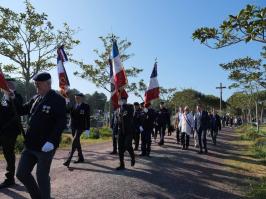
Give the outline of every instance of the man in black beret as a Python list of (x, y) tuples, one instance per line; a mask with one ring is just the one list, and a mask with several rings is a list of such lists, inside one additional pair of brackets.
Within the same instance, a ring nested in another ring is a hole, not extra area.
[(88, 104), (84, 103), (84, 94), (80, 93), (79, 93), (75, 95), (75, 106), (70, 108), (71, 122), (72, 135), (74, 139), (72, 143), (72, 148), (69, 154), (69, 155), (68, 159), (64, 163), (65, 166), (69, 167), (72, 158), (75, 151), (77, 150), (78, 152), (78, 159), (73, 163), (80, 163), (84, 162), (84, 158), (82, 152), (81, 144), (80, 141), (80, 137), (83, 131), (85, 131), (87, 135), (89, 135), (90, 129), (90, 108)]
[(135, 144), (134, 150), (138, 150), (139, 146), (140, 134), (143, 129), (142, 127), (141, 120), (142, 111), (140, 107), (140, 104), (138, 102), (134, 102), (134, 114), (133, 118), (134, 122), (134, 135), (133, 137)]
[(119, 104), (120, 106), (119, 110), (118, 125), (118, 148), (119, 152), (120, 166), (115, 169), (120, 170), (121, 170), (125, 169), (124, 156), (125, 151), (128, 151), (130, 155), (131, 159), (131, 166), (135, 166), (135, 156), (134, 151), (132, 146), (132, 142), (134, 131), (134, 124), (133, 120), (134, 108), (132, 104), (127, 104), (127, 98), (122, 96), (119, 100)]
[[(21, 155), (21, 156), (16, 175), (19, 180), (25, 185), (31, 197), (35, 199), (50, 198), (50, 179), (49, 175), (50, 171), (50, 167), (56, 150), (59, 145), (61, 135), (66, 126), (66, 103), (64, 98), (51, 89), (51, 75), (45, 72), (37, 74), (33, 79), (38, 94), (32, 98), (32, 99), (21, 107), (19, 111), (21, 115), (28, 115), (29, 117), (28, 126), (25, 137), (25, 147)], [(36, 174), (37, 183), (36, 181), (31, 173), (36, 164), (37, 165)]]
[(159, 141), (158, 145), (164, 145), (164, 139), (166, 128), (167, 127), (169, 132), (170, 128), (170, 114), (168, 110), (165, 106), (163, 101), (161, 101), (160, 104), (160, 108), (157, 112), (157, 116), (156, 120), (160, 134), (160, 143)]
[(13, 94), (12, 99), (6, 91), (4, 91), (4, 95), (1, 102), (0, 107), (0, 145), (2, 145), (3, 152), (5, 159), (7, 163), (6, 172), (6, 178), (2, 184), (0, 184), (0, 189), (2, 188), (9, 187), (15, 184), (15, 178), (14, 180), (15, 170), (15, 154), (14, 149), (15, 151), (15, 145), (17, 137), (22, 131), (22, 127), (21, 123), (20, 118), (17, 113), (17, 107), (21, 106), (23, 102), (22, 96), (16, 92), (16, 88), (15, 79), (10, 78), (6, 78), (8, 87)]

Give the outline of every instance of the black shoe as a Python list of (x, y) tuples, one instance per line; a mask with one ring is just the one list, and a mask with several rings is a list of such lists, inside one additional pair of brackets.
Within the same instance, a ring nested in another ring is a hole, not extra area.
[(120, 166), (115, 169), (118, 170), (124, 170), (125, 168), (125, 166), (124, 165), (120, 165)]
[(203, 152), (202, 151), (198, 151), (198, 154), (202, 154)]
[(150, 154), (148, 152), (146, 156), (149, 157), (150, 157)]
[(69, 167), (71, 161), (67, 160), (67, 161), (63, 163), (64, 166)]
[(117, 151), (113, 151), (109, 154), (113, 155), (117, 154)]
[(79, 163), (83, 163), (84, 161), (84, 159), (77, 159), (79, 160), (73, 162), (76, 164)]
[(207, 154), (208, 154), (208, 151), (206, 149), (204, 153)]
[(0, 189), (7, 188), (12, 186), (15, 185), (15, 180), (13, 179), (11, 180), (7, 179), (2, 183), (0, 185)]
[(135, 164), (135, 159), (132, 159), (131, 162), (131, 163), (132, 168)]
[(146, 156), (146, 154), (144, 153), (142, 153), (138, 156)]

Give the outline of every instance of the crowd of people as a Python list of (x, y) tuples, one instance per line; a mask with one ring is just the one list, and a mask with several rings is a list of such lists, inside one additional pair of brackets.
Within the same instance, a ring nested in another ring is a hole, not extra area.
[[(66, 127), (67, 119), (66, 115), (69, 113), (71, 117), (71, 126), (73, 138), (72, 146), (68, 156), (63, 165), (68, 167), (71, 163), (74, 152), (78, 150), (78, 159), (73, 163), (80, 163), (84, 162), (84, 158), (80, 142), (80, 137), (83, 132), (89, 134), (90, 130), (90, 108), (88, 104), (84, 103), (84, 95), (80, 93), (75, 94), (75, 105), (71, 107), (62, 96), (51, 88), (51, 74), (44, 72), (37, 75), (33, 78), (37, 93), (33, 98), (24, 104), (21, 95), (17, 93), (15, 88), (14, 79), (7, 79), (8, 85), (10, 92), (5, 91), (0, 106), (0, 143), (7, 163), (6, 172), (6, 179), (0, 185), (0, 189), (9, 187), (15, 184), (15, 152), (14, 152), (17, 136), (22, 132), (25, 142), (25, 146), (20, 158), (16, 174), (16, 177), (22, 182), (33, 199), (49, 199), (51, 195), (50, 182), (49, 174), (52, 161), (59, 144), (62, 133)], [(171, 124), (170, 112), (165, 106), (164, 102), (160, 102), (160, 106), (159, 110), (154, 110), (149, 103), (140, 103), (128, 104), (126, 97), (121, 96), (119, 100), (119, 108), (114, 111), (111, 123), (113, 143), (113, 150), (111, 154), (119, 154), (120, 165), (115, 169), (120, 170), (125, 169), (124, 154), (127, 150), (131, 158), (131, 166), (135, 166), (135, 151), (141, 150), (140, 156), (150, 157), (152, 151), (151, 146), (152, 140), (160, 146), (165, 144), (165, 135), (171, 136), (175, 131), (176, 137), (176, 143), (180, 146), (182, 150), (188, 150), (190, 145), (190, 139), (193, 139), (195, 147), (198, 147), (198, 154), (208, 153), (207, 140), (207, 135), (209, 131), (214, 144), (216, 144), (217, 135), (222, 125), (230, 125), (228, 117), (220, 117), (216, 111), (208, 112), (202, 107), (198, 105), (195, 111), (191, 111), (188, 106), (182, 107), (176, 112), (174, 125)], [(20, 116), (28, 114), (28, 124), (25, 131), (21, 124)], [(32, 172), (36, 165), (36, 179), (33, 177)]]

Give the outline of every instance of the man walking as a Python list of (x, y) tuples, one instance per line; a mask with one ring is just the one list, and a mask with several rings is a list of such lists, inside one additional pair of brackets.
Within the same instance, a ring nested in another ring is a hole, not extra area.
[[(37, 90), (37, 95), (31, 100), (20, 108), (20, 113), (25, 115), (28, 114), (29, 118), (28, 126), (25, 137), (25, 147), (21, 155), (16, 176), (25, 185), (32, 199), (50, 199), (50, 178), (49, 176), (50, 168), (56, 149), (59, 145), (61, 135), (66, 126), (66, 103), (64, 98), (51, 89), (51, 78), (50, 74), (45, 72), (36, 75), (33, 79)], [(37, 183), (36, 181), (31, 173), (36, 164), (37, 165), (36, 169)]]
[(146, 104), (145, 105), (145, 106), (142, 117), (141, 136), (141, 142), (142, 140), (141, 147), (141, 152), (142, 150), (141, 156), (150, 156), (151, 148), (151, 137), (154, 126), (155, 115), (155, 111), (151, 108), (148, 107), (150, 107), (150, 103)]
[(207, 111), (203, 110), (202, 109), (200, 105), (197, 106), (197, 111), (195, 115), (195, 128), (197, 132), (199, 145), (199, 152), (197, 152), (201, 154), (203, 153), (202, 146), (202, 142), (203, 142), (205, 153), (206, 155), (208, 151), (207, 148), (207, 140), (206, 135), (207, 137), (207, 131), (209, 127), (209, 123), (210, 119)]
[(133, 137), (135, 144), (134, 150), (138, 150), (139, 145), (140, 135), (141, 131), (140, 133), (141, 119), (142, 111), (138, 102), (134, 102), (134, 114), (133, 118), (134, 122), (134, 135)]
[(127, 104), (127, 98), (125, 97), (121, 97), (119, 101), (120, 108), (119, 109), (118, 130), (118, 146), (119, 152), (120, 166), (116, 168), (117, 170), (121, 170), (125, 169), (124, 156), (125, 151), (128, 151), (130, 155), (131, 159), (131, 166), (135, 166), (135, 156), (134, 151), (132, 145), (132, 141), (134, 132), (134, 128), (133, 117), (134, 109), (133, 105)]
[(84, 94), (80, 93), (75, 95), (75, 106), (70, 110), (71, 120), (71, 125), (73, 140), (72, 144), (72, 148), (69, 154), (69, 156), (67, 160), (64, 164), (65, 166), (69, 167), (72, 157), (76, 150), (78, 151), (78, 159), (73, 163), (80, 163), (84, 162), (84, 157), (82, 153), (82, 150), (80, 141), (80, 137), (83, 131), (88, 131), (85, 133), (89, 134), (90, 128), (90, 108), (88, 104), (84, 103)]
[(167, 108), (165, 108), (164, 103), (165, 102), (160, 102), (160, 109), (157, 113), (157, 118), (156, 120), (160, 134), (160, 143), (159, 141), (158, 145), (164, 145), (164, 139), (166, 128), (167, 126), (169, 132), (170, 130), (170, 116), (169, 112)]
[(193, 134), (194, 126), (194, 121), (192, 113), (190, 113), (189, 108), (187, 105), (184, 109), (184, 113), (182, 114), (181, 125), (181, 140), (182, 150), (187, 150), (189, 147), (190, 136)]
[(17, 108), (21, 106), (23, 102), (22, 96), (15, 91), (15, 80), (10, 78), (6, 79), (9, 89), (14, 92), (14, 99), (11, 99), (7, 93), (4, 93), (4, 95), (0, 105), (0, 144), (3, 150), (3, 154), (7, 164), (6, 171), (6, 175), (5, 173), (6, 178), (3, 183), (0, 184), (0, 189), (3, 188), (9, 187), (15, 184), (15, 178), (14, 180), (15, 170), (15, 159), (16, 161), (15, 152), (15, 146), (16, 140), (18, 135), (23, 131), (21, 123), (20, 118), (17, 114)]

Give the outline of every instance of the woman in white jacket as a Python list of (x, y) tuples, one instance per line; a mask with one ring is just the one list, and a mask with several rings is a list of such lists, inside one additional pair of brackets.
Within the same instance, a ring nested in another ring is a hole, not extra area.
[(194, 120), (192, 113), (189, 112), (189, 108), (187, 105), (184, 109), (184, 113), (182, 114), (181, 127), (181, 140), (182, 150), (187, 150), (189, 147), (189, 141), (190, 137), (193, 133), (195, 123)]

